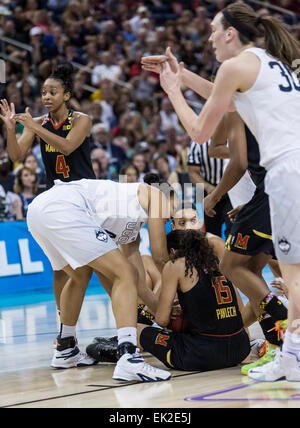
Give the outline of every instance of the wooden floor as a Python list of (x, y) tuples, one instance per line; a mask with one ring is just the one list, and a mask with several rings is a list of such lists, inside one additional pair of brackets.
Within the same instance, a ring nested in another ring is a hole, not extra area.
[[(300, 407), (300, 383), (277, 382), (268, 384), (255, 382), (240, 374), (240, 367), (204, 373), (196, 373), (172, 371), (171, 381), (148, 384), (133, 383), (129, 384), (117, 384), (112, 379), (114, 364), (102, 364), (89, 368), (83, 368), (55, 371), (49, 367), (52, 355), (52, 345), (57, 330), (54, 300), (48, 296), (48, 300), (40, 303), (0, 307), (0, 407), (13, 408), (127, 408), (145, 408), (187, 409), (191, 408), (242, 407), (247, 408), (270, 407), (285, 408)], [(103, 295), (87, 296), (84, 304), (77, 330), (80, 346), (82, 351), (93, 337), (98, 335), (109, 336), (115, 333), (114, 321), (109, 300)], [(163, 367), (161, 363), (146, 353), (144, 358), (153, 365)], [(256, 325), (251, 329), (252, 335), (260, 336)]]

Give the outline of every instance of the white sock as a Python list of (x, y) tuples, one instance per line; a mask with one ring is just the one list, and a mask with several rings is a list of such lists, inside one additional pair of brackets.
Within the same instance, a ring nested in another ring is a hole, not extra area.
[(76, 337), (76, 325), (74, 326), (70, 326), (63, 324), (61, 324), (60, 331), (60, 336), (61, 338), (72, 337)]
[(125, 327), (117, 330), (118, 340), (118, 345), (120, 345), (123, 343), (128, 342), (132, 343), (136, 348), (137, 344), (137, 329), (132, 327)]
[(296, 356), (299, 362), (300, 360), (300, 335), (291, 332), (287, 330), (285, 334), (282, 350), (285, 353), (290, 353), (296, 355)]

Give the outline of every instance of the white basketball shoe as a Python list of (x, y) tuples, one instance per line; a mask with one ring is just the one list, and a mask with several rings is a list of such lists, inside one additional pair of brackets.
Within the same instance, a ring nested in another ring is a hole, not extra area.
[(82, 367), (91, 366), (97, 364), (97, 362), (86, 354), (81, 352), (74, 337), (63, 338), (63, 339), (58, 336), (57, 339), (57, 346), (51, 363), (51, 367), (55, 369), (67, 369), (75, 367)]
[(295, 355), (288, 353), (284, 353), (280, 350), (278, 350), (274, 360), (271, 362), (262, 366), (250, 369), (247, 376), (254, 380), (268, 382), (272, 382), (280, 380), (286, 380), (292, 382), (300, 382), (300, 363)]
[(133, 381), (146, 382), (150, 382), (165, 381), (171, 379), (171, 373), (167, 371), (156, 368), (146, 363), (138, 349), (135, 349), (135, 353), (129, 353), (128, 350), (132, 349), (133, 345), (129, 344), (127, 345), (131, 345), (126, 347), (127, 344), (123, 344), (120, 346), (125, 345), (123, 352), (119, 350), (120, 357), (116, 365), (113, 376), (113, 380), (124, 382)]

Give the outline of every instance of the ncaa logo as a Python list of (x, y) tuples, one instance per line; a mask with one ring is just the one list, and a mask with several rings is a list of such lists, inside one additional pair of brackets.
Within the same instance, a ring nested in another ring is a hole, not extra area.
[(108, 241), (108, 236), (104, 231), (100, 230), (96, 231), (95, 230), (96, 238), (97, 239), (102, 242), (107, 243)]

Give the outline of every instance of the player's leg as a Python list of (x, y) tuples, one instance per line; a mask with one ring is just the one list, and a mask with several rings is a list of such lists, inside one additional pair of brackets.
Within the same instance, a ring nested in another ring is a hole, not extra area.
[(267, 342), (266, 351), (265, 355), (259, 360), (242, 367), (242, 373), (247, 374), (249, 369), (257, 365), (262, 365), (267, 363), (274, 359), (277, 349), (282, 343), (282, 338), (277, 334), (276, 321), (281, 322), (287, 318), (287, 310), (276, 297), (270, 291), (262, 275), (262, 269), (268, 263), (270, 256), (262, 253), (254, 256), (249, 256), (230, 251), (225, 249), (221, 264), (221, 270), (249, 299), (252, 309), (256, 316)]
[(281, 264), (280, 265), (283, 277), (288, 287), (290, 299), (289, 304), (288, 329), (285, 335), (284, 343), (281, 351), (278, 351), (274, 362), (260, 368), (249, 370), (248, 376), (253, 379), (263, 381), (276, 381), (280, 379), (285, 379), (289, 381), (300, 381), (300, 305), (300, 264)]
[(112, 282), (112, 288), (111, 295), (112, 307), (116, 322), (118, 339), (118, 353), (119, 359), (114, 372), (113, 379), (121, 381), (130, 381), (135, 380), (144, 382), (151, 381), (166, 380), (170, 378), (170, 373), (152, 367), (146, 364), (137, 350), (137, 282), (138, 276), (135, 268), (121, 252), (117, 249), (109, 252), (90, 263), (89, 264), (94, 270), (101, 273)]
[(74, 367), (91, 366), (96, 362), (78, 349), (76, 338), (76, 325), (78, 320), (87, 286), (90, 280), (92, 272), (90, 268), (84, 267), (73, 270), (70, 266), (66, 266), (64, 270), (68, 276), (70, 276), (63, 288), (60, 297), (60, 329), (56, 344), (56, 349), (52, 361), (51, 366), (56, 369), (65, 369)]
[(65, 271), (61, 270), (59, 271), (53, 271), (53, 287), (56, 304), (58, 311), (60, 310), (60, 297), (63, 289), (69, 277)]

